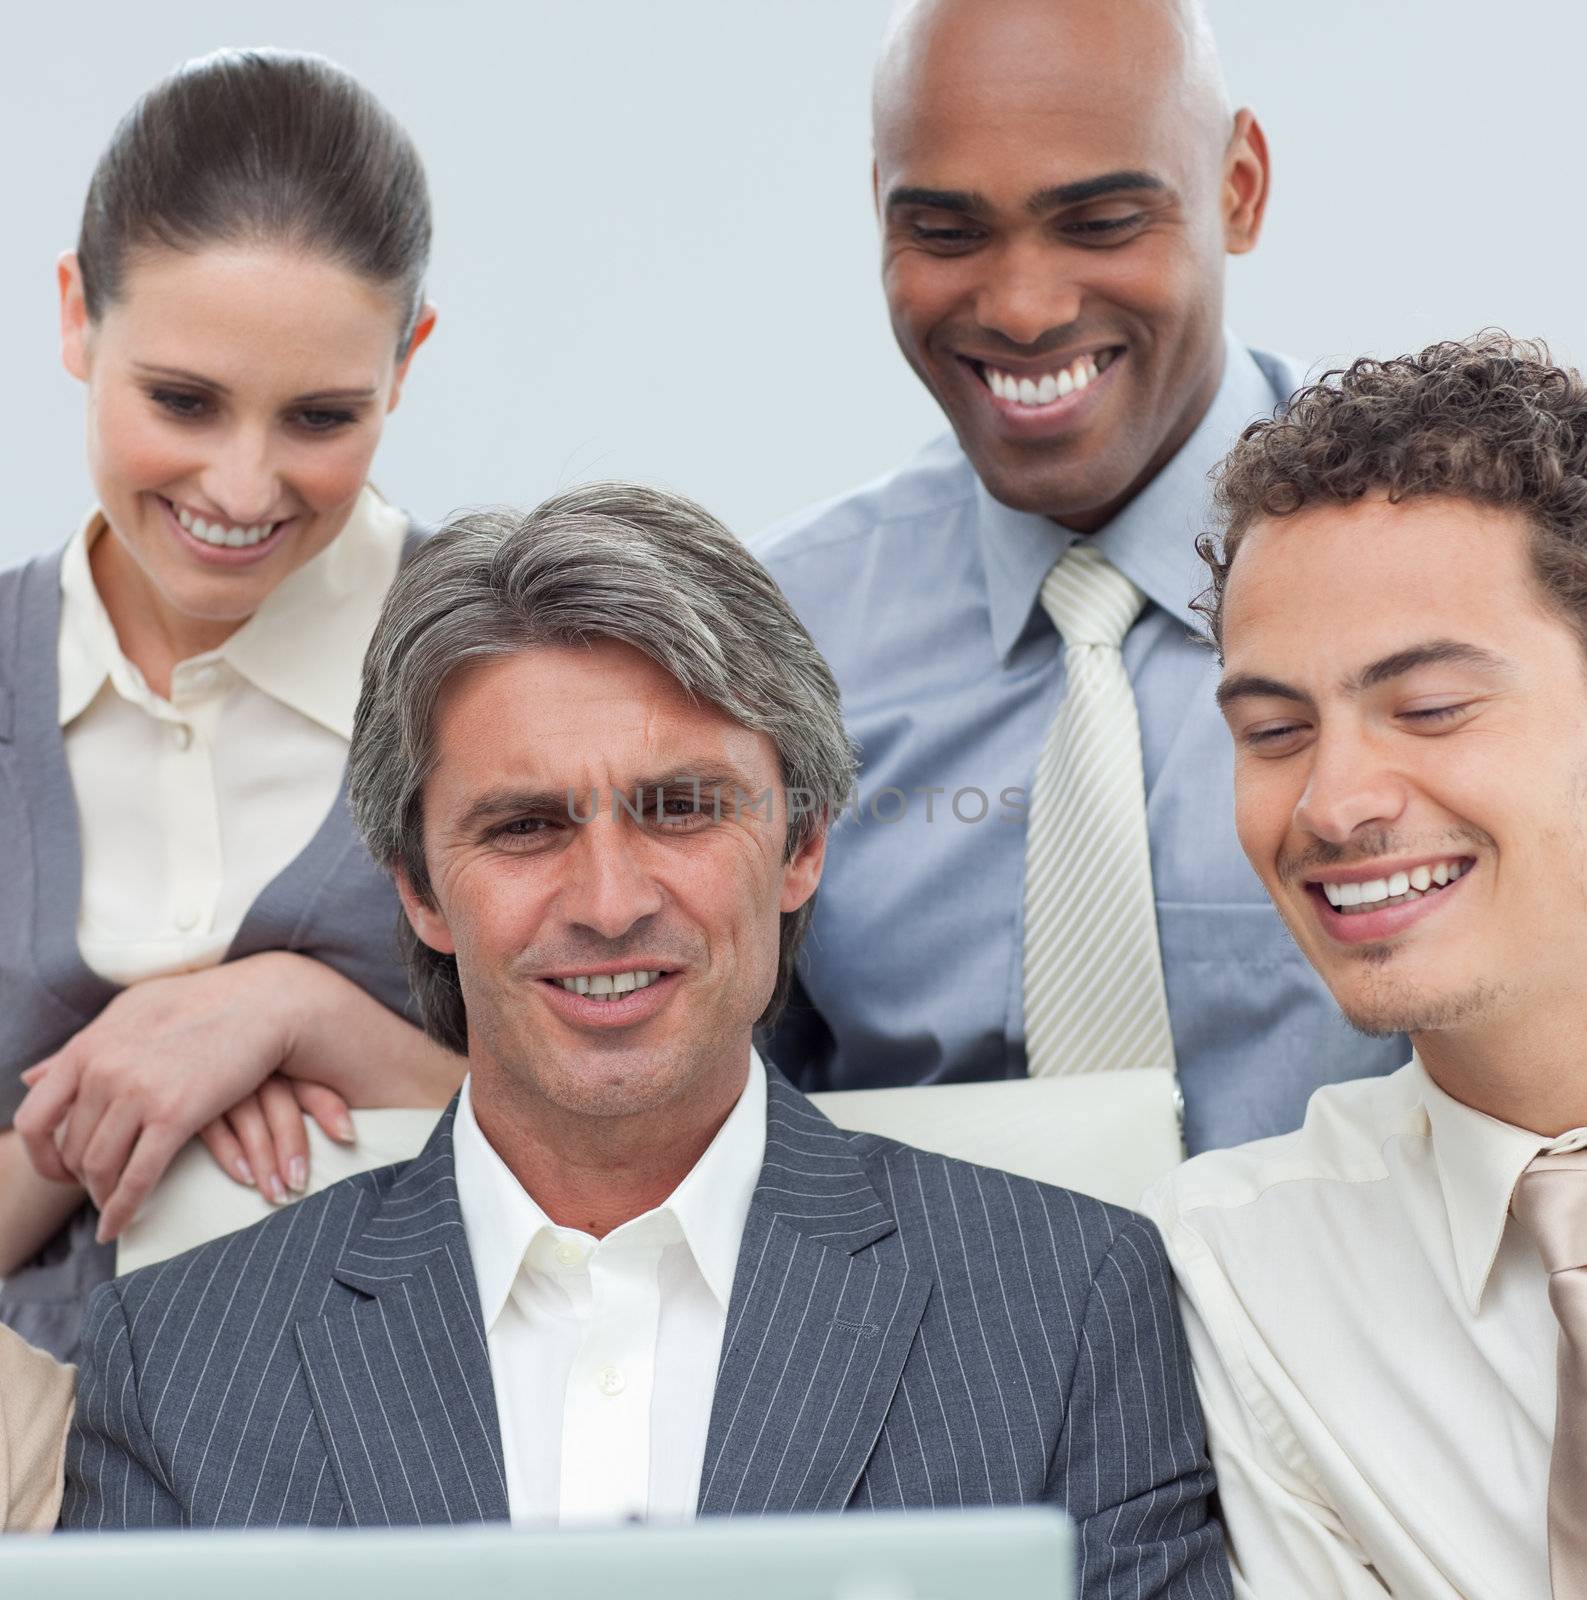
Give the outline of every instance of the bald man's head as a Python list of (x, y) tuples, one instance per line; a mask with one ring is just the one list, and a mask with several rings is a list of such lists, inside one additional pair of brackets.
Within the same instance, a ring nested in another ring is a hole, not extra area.
[(873, 104), (878, 207), (883, 221), (885, 286), (899, 346), (948, 415), (978, 472), (997, 498), (1086, 530), (1102, 525), (1176, 452), (1209, 404), (1221, 371), (1223, 256), (1255, 244), (1266, 194), (1266, 146), (1251, 114), (1230, 110), (1207, 20), (1197, 0), (914, 0), (895, 14), (876, 73)]

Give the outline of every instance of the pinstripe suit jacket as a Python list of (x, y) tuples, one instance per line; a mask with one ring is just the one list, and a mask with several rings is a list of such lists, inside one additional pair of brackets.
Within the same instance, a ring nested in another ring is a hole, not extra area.
[[(1067, 1192), (838, 1129), (774, 1071), (770, 1075), (766, 1163), (748, 1217), (731, 1298), (699, 1492), (702, 1515), (1056, 1502), (1077, 1521), (1083, 1597), (1225, 1597), (1231, 1593), (1198, 1409), (1162, 1246), (1143, 1218)], [(254, 1227), (101, 1287), (90, 1302), (63, 1517), (67, 1527), (403, 1524), (505, 1519), (508, 1506), (486, 1339), (455, 1187), (449, 1110), (418, 1159), (335, 1185)]]

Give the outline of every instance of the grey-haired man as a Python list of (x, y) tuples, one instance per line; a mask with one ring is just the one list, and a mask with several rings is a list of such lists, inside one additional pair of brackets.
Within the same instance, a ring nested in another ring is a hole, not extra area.
[(65, 1517), (70, 1526), (485, 1521), (558, 1523), (754, 1512), (1056, 1502), (1077, 1520), (1084, 1596), (1226, 1596), (1229, 1582), (1188, 1365), (1159, 1241), (1143, 1220), (1068, 1193), (837, 1129), (753, 1053), (751, 1031), (780, 1001), (821, 867), (827, 818), (849, 790), (853, 761), (830, 672), (765, 572), (728, 532), (691, 503), (629, 485), (576, 490), (533, 513), (467, 516), (434, 539), (398, 577), (372, 643), (350, 760), (352, 804), (371, 850), (395, 875), (411, 927), (417, 993), (430, 1032), (468, 1052), (470, 1078), (417, 1160), (337, 1185), (248, 1231), (105, 1287), (92, 1302)]

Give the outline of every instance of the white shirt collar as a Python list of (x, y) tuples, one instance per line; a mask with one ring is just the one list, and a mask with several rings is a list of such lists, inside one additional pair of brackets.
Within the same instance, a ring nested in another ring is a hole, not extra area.
[[(345, 739), (350, 739), (359, 689), (362, 660), (387, 590), (400, 562), (408, 520), (366, 484), (341, 534), (324, 550), (284, 580), (223, 646), (196, 659), (223, 661), (267, 695)], [(85, 710), (108, 678), (124, 697), (138, 704), (153, 699), (138, 670), (126, 659), (92, 577), (89, 554), (93, 541), (107, 531), (102, 511), (92, 509), (63, 553), (61, 569), (62, 606), (59, 649), (59, 722), (64, 727)]]
[[(642, 1228), (664, 1214), (681, 1234), (704, 1280), (725, 1312), (728, 1304), (750, 1205), (765, 1160), (767, 1095), (765, 1066), (752, 1048), (744, 1090), (707, 1150), (663, 1204), (616, 1229), (608, 1238)], [(558, 1228), (515, 1178), (480, 1129), (472, 1109), (469, 1079), (464, 1080), (453, 1130), (454, 1160), (459, 1203), (474, 1266), (484, 1325), (489, 1332), (503, 1310), (530, 1248), (544, 1232), (571, 1234), (578, 1230)]]
[(1417, 1077), (1430, 1128), (1436, 1168), (1450, 1224), (1457, 1267), (1469, 1309), (1476, 1316), (1503, 1236), (1514, 1188), (1523, 1171), (1541, 1151), (1579, 1149), (1587, 1144), (1587, 1129), (1574, 1130), (1554, 1139), (1501, 1122), (1452, 1098), (1435, 1083), (1414, 1055), (1410, 1068)]

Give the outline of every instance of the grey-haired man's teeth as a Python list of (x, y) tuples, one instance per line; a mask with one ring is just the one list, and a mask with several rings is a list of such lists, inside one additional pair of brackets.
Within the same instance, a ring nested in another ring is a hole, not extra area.
[(638, 970), (615, 974), (601, 974), (568, 978), (559, 978), (555, 981), (568, 991), (599, 1000), (610, 1000), (637, 989), (647, 987), (661, 976), (660, 969), (652, 970)]

